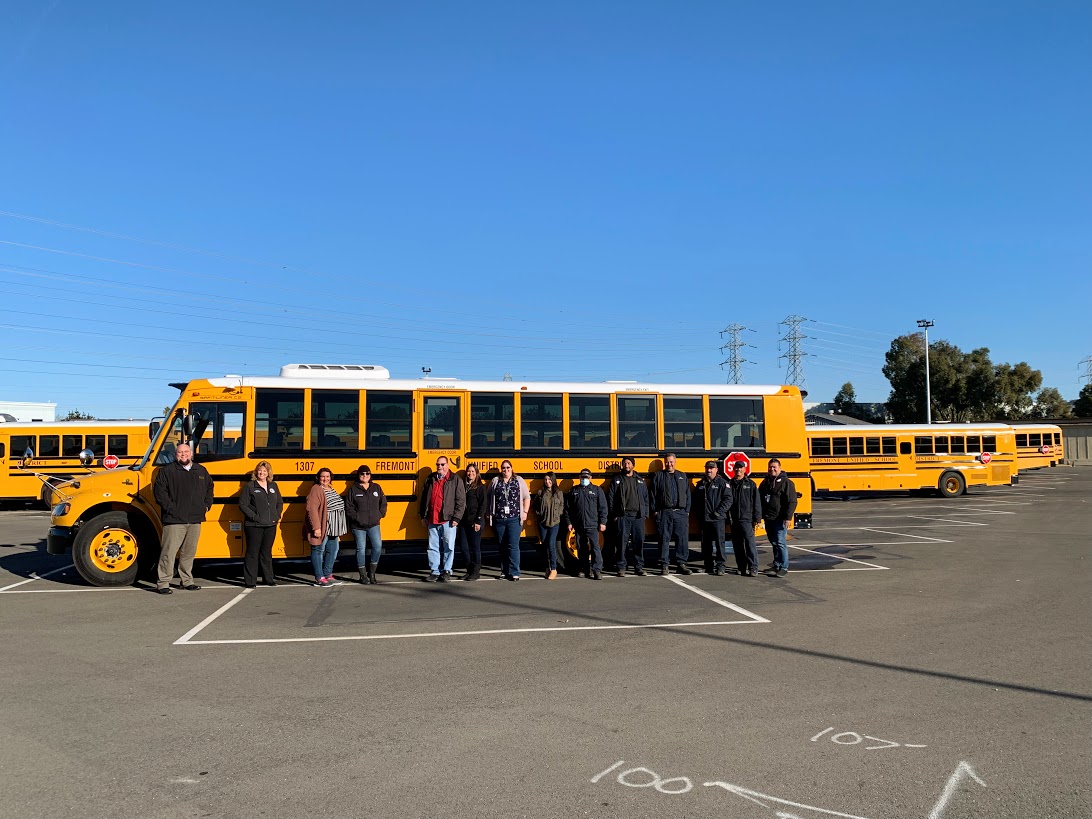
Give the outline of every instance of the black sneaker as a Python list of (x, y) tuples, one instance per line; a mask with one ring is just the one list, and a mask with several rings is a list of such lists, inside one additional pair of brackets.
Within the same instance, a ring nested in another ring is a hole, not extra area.
[(438, 581), (438, 576), (430, 573), (424, 577), (424, 582), (428, 582), (430, 583)]
[(683, 575), (689, 575), (693, 573), (689, 567), (684, 564), (681, 564), (676, 567), (676, 573)]
[(445, 572), (436, 577), (436, 582), (445, 583), (449, 582), (449, 577)]
[(634, 570), (634, 574), (637, 576), (645, 576), (646, 572), (645, 571), (642, 567), (639, 567)]
[(783, 569), (776, 569), (775, 576), (780, 578), (786, 576), (788, 572), (787, 569), (781, 568)]
[(596, 580), (601, 580), (601, 572), (597, 570), (593, 570), (591, 573), (591, 579)]
[(778, 573), (776, 569), (770, 569), (764, 572), (766, 576), (771, 577), (777, 577)]
[(616, 577), (623, 578), (627, 575), (624, 569), (618, 569), (615, 574), (616, 574)]
[(665, 564), (661, 568), (660, 572), (661, 576), (665, 576), (670, 575), (670, 570), (669, 566)]
[(170, 588), (157, 588), (156, 593), (163, 595), (173, 594), (173, 590)]

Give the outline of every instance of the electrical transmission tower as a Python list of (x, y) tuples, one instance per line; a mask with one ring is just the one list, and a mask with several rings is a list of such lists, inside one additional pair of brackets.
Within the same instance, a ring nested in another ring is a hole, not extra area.
[(796, 314), (788, 316), (778, 326), (786, 326), (787, 330), (784, 336), (779, 339), (779, 351), (783, 342), (788, 345), (787, 351), (778, 358), (787, 358), (787, 368), (786, 383), (800, 387), (804, 386), (806, 381), (803, 368), (803, 358), (808, 354), (801, 348), (801, 342), (809, 337), (800, 330), (800, 325), (809, 319)]
[(739, 324), (732, 324), (720, 332), (722, 338), (727, 334), (730, 340), (720, 347), (721, 352), (728, 350), (728, 358), (721, 363), (721, 367), (728, 366), (729, 370), (728, 384), (740, 384), (744, 382), (742, 369), (744, 364), (755, 363), (744, 358), (742, 352), (745, 348), (755, 346), (742, 341), (742, 335), (743, 331), (754, 332), (752, 329)]
[(1084, 374), (1080, 376), (1080, 379), (1088, 383), (1092, 384), (1092, 354), (1078, 363), (1078, 366), (1083, 366), (1085, 370)]

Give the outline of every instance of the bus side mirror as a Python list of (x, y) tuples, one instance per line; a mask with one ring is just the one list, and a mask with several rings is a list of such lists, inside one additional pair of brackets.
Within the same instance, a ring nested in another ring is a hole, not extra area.
[(198, 419), (196, 414), (191, 413), (183, 416), (183, 429), (184, 435), (188, 438), (193, 435), (196, 425)]
[(79, 454), (79, 460), (82, 466), (88, 467), (92, 464), (95, 458), (93, 450), (84, 448)]
[(148, 430), (149, 432), (149, 439), (154, 438), (155, 434), (157, 433), (161, 426), (161, 422), (157, 420), (153, 420), (149, 422)]

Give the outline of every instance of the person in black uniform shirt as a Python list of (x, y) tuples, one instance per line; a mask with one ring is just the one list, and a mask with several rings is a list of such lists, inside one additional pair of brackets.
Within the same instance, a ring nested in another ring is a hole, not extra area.
[(622, 473), (611, 480), (607, 495), (608, 515), (613, 522), (617, 557), (616, 575), (624, 578), (626, 570), (626, 552), (631, 543), (636, 576), (644, 576), (644, 544), (645, 524), (649, 510), (649, 496), (646, 483), (634, 470), (635, 462), (632, 457), (625, 456), (621, 459)]
[(248, 588), (256, 588), (259, 563), (265, 586), (275, 586), (272, 562), (272, 548), (276, 533), (276, 527), (283, 511), (283, 499), (273, 478), (272, 467), (268, 461), (259, 461), (254, 471), (252, 480), (242, 488), (239, 498), (239, 505), (244, 517), (244, 531), (246, 546), (244, 561), (244, 585)]
[(200, 535), (201, 526), (213, 503), (213, 482), (205, 467), (193, 462), (193, 449), (188, 443), (180, 443), (175, 450), (175, 461), (158, 469), (154, 480), (153, 493), (160, 510), (163, 527), (158, 572), (157, 593), (171, 595), (170, 581), (174, 573), (174, 565), (176, 556), (181, 589), (193, 591), (201, 588), (193, 580), (192, 569)]
[(763, 508), (762, 514), (768, 539), (773, 547), (774, 561), (767, 574), (773, 577), (784, 577), (788, 570), (787, 533), (788, 521), (792, 520), (797, 503), (797, 493), (794, 485), (787, 475), (782, 472), (780, 460), (774, 458), (769, 461), (768, 472), (759, 487)]
[(597, 580), (601, 579), (602, 563), (602, 555), (599, 539), (600, 533), (605, 531), (608, 517), (608, 510), (606, 498), (602, 490), (591, 483), (591, 470), (584, 468), (580, 473), (580, 480), (569, 492), (564, 512), (563, 525), (566, 531), (576, 533), (580, 563), (586, 577)]
[(732, 490), (732, 501), (730, 511), (731, 535), (737, 568), (742, 576), (757, 577), (757, 559), (755, 537), (755, 528), (762, 519), (762, 508), (758, 485), (747, 475), (747, 464), (743, 461), (736, 461), (733, 467), (733, 476), (730, 482)]
[(464, 513), (457, 530), (457, 540), (465, 565), (465, 573), (461, 580), (466, 581), (475, 581), (480, 579), (482, 530), (486, 508), (486, 486), (480, 478), (477, 463), (468, 463), (465, 470), (466, 502)]
[(705, 475), (698, 481), (694, 491), (694, 505), (701, 528), (701, 539), (703, 560), (705, 572), (719, 576), (724, 575), (725, 559), (725, 524), (732, 499), (732, 491), (726, 480), (718, 474), (717, 461), (710, 460), (705, 463)]
[(651, 500), (661, 546), (661, 575), (669, 574), (671, 540), (675, 540), (675, 562), (678, 573), (687, 575), (692, 573), (686, 564), (689, 558), (689, 517), (691, 506), (691, 487), (686, 474), (675, 469), (676, 457), (674, 453), (667, 453), (664, 458), (665, 469), (653, 474), (652, 496)]

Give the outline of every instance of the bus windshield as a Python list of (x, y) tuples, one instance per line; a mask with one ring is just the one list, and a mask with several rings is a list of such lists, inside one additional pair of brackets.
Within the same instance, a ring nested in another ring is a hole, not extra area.
[(174, 460), (175, 441), (180, 440), (182, 432), (182, 417), (176, 414), (168, 423), (164, 422), (152, 440), (146, 452), (139, 462), (133, 465), (130, 469), (139, 470), (146, 465), (154, 452), (163, 445), (155, 462), (158, 466)]

